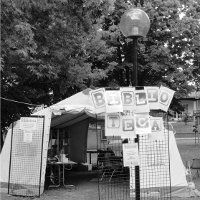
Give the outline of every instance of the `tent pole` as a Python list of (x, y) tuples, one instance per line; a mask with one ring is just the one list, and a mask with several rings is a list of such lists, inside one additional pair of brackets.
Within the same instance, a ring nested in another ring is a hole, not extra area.
[(59, 155), (59, 127), (57, 130), (57, 155)]

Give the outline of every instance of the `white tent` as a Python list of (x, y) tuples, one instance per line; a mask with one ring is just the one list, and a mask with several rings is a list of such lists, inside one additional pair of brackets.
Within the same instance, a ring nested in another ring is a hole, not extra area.
[[(85, 90), (78, 93), (66, 99), (47, 108), (41, 110), (33, 114), (33, 116), (44, 116), (45, 121), (44, 122), (44, 128), (43, 151), (42, 165), (41, 184), (41, 194), (44, 189), (44, 184), (46, 165), (48, 145), (49, 140), (50, 128), (61, 128), (73, 125), (95, 115), (94, 109), (90, 101), (89, 96), (89, 90)], [(6, 187), (9, 180), (10, 154), (11, 148), (11, 142), (12, 126), (10, 126), (9, 130), (8, 130), (4, 145), (1, 152), (0, 157), (1, 168), (0, 169), (0, 183), (5, 183), (1, 186), (5, 185)], [(26, 179), (26, 183), (33, 185), (34, 183), (34, 179), (30, 178), (27, 181), (27, 177), (22, 174), (20, 180), (15, 180), (13, 181), (19, 183)], [(13, 124), (13, 129), (19, 129), (19, 120)], [(33, 168), (33, 166), (29, 166), (29, 170)]]
[[(51, 106), (35, 113), (32, 115), (40, 115), (45, 116), (44, 138), (43, 145), (43, 156), (42, 161), (43, 159), (41, 182), (42, 189), (41, 193), (43, 192), (46, 164), (48, 144), (49, 138), (50, 128), (63, 128), (69, 126), (87, 119), (90, 117), (96, 117), (95, 109), (89, 97), (89, 91), (88, 89), (74, 95)], [(170, 142), (169, 140), (170, 148), (170, 161), (171, 183), (171, 187), (186, 187), (187, 185), (186, 177), (185, 173), (185, 169), (178, 150), (175, 139), (173, 134), (170, 134)], [(0, 175), (0, 182), (8, 183), (9, 173), (10, 154), (11, 142), (11, 128), (7, 134), (6, 138), (0, 157), (1, 168)], [(31, 179), (30, 182), (31, 185)]]

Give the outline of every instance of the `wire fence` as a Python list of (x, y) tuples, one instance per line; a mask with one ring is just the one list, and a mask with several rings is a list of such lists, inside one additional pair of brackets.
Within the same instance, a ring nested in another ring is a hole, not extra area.
[(41, 191), (41, 174), (43, 146), (44, 126), (44, 117), (28, 117), (37, 120), (37, 129), (32, 131), (26, 130), (20, 130), (20, 121), (15, 122), (12, 126), (11, 144), (10, 159), (9, 175), (8, 188), (8, 194), (14, 195), (25, 196), (40, 196)]
[[(160, 200), (171, 199), (171, 189), (170, 168), (169, 145), (169, 129), (165, 129), (164, 128), (164, 132), (159, 140), (155, 140), (151, 138), (150, 134), (146, 135), (138, 135), (139, 143), (135, 143), (135, 141), (126, 139), (124, 140), (119, 137), (106, 137), (108, 142), (106, 147), (101, 145), (97, 147), (98, 149), (98, 157), (97, 161), (99, 172), (98, 180), (99, 192), (99, 200), (129, 200), (136, 199), (145, 200), (149, 199), (154, 200)], [(139, 165), (135, 167), (135, 164), (131, 165), (128, 167), (124, 166), (123, 149), (124, 144), (134, 144), (138, 145)], [(167, 128), (167, 122), (164, 126)]]

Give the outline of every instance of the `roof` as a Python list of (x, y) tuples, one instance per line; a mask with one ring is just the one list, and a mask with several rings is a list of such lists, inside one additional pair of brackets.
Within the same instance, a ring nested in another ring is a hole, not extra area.
[(191, 98), (200, 99), (200, 91), (194, 91), (196, 92), (191, 92), (188, 96)]
[(185, 97), (180, 98), (180, 99), (185, 100), (199, 100), (200, 98), (200, 91), (194, 91), (190, 93)]
[(51, 127), (58, 128), (63, 128), (67, 126), (69, 126), (85, 119), (92, 117), (96, 118), (97, 116), (95, 112), (95, 109), (89, 95), (89, 91), (92, 89), (87, 88), (89, 89), (84, 90), (57, 103), (35, 113), (32, 115), (44, 115), (49, 112), (51, 112)]

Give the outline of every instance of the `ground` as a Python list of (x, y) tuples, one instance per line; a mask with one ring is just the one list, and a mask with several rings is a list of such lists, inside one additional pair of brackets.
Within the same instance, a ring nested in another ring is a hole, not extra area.
[[(84, 175), (85, 176), (80, 176), (76, 183), (75, 182), (76, 188), (74, 189), (69, 189), (63, 188), (46, 190), (41, 196), (39, 199), (41, 200), (94, 200), (99, 199), (98, 194), (98, 188), (97, 179), (95, 179), (91, 174), (90, 176)], [(179, 136), (177, 136), (177, 145), (180, 152), (180, 154), (184, 164), (188, 161), (190, 161), (194, 158), (199, 158), (200, 154), (200, 143), (195, 144), (194, 139), (192, 139), (188, 138), (188, 136), (184, 138), (184, 134), (181, 138), (179, 134)], [(7, 190), (1, 190), (1, 199), (4, 200), (24, 200), (37, 199), (39, 198), (33, 198), (21, 197), (13, 196), (6, 194)], [(195, 183), (196, 188), (200, 191), (200, 177), (195, 177), (194, 181)], [(188, 200), (190, 199), (195, 200), (200, 199), (199, 197), (195, 197), (197, 198), (173, 198), (173, 200)], [(111, 198), (108, 199), (111, 200)]]

